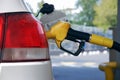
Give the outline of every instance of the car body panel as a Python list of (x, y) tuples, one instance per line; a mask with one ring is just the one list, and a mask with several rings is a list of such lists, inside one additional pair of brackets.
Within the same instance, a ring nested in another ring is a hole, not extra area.
[(1, 63), (0, 66), (0, 80), (54, 80), (52, 79), (51, 62), (49, 61), (44, 61), (40, 62), (24, 62), (10, 63)]

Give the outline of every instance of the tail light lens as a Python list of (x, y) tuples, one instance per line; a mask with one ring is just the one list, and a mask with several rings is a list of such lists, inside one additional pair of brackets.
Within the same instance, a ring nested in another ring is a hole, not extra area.
[(35, 19), (30, 13), (7, 13), (5, 14), (0, 14), (0, 46), (1, 50), (0, 55), (1, 62), (6, 62), (27, 61), (38, 61), (49, 60), (48, 47), (47, 39), (46, 39), (43, 28), (40, 22)]

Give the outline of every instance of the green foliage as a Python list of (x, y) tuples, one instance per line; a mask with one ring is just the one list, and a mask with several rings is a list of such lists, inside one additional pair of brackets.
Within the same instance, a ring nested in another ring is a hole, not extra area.
[(78, 0), (76, 3), (76, 5), (77, 9), (82, 8), (82, 12), (81, 10), (80, 13), (76, 14), (75, 18), (74, 16), (74, 21), (72, 22), (82, 25), (93, 26), (93, 21), (95, 13), (94, 8), (95, 3), (96, 5), (97, 0)]
[(94, 18), (93, 24), (99, 27), (102, 27), (103, 29), (107, 29), (111, 27), (115, 27), (117, 23), (117, 0), (101, 0), (101, 2), (97, 5), (94, 7), (94, 9), (96, 12), (96, 14)]
[(42, 0), (36, 5), (38, 5), (38, 9), (36, 13), (34, 15), (36, 16), (37, 14), (39, 19), (40, 18), (42, 14), (38, 15), (38, 13), (43, 6), (44, 2), (44, 0)]
[(41, 0), (38, 4), (38, 8), (41, 9), (44, 3), (44, 0)]

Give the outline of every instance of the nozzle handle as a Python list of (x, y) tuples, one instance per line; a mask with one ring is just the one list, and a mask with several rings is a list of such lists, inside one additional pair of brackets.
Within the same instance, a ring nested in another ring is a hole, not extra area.
[[(71, 27), (68, 31), (67, 37), (70, 36), (74, 37), (74, 39), (83, 40), (86, 42), (87, 42), (98, 45), (106, 47), (110, 49), (113, 49), (118, 51), (119, 53), (120, 51), (120, 43), (117, 42), (112, 40), (113, 39), (111, 39), (101, 36), (95, 34), (91, 34), (79, 31), (73, 30)], [(69, 37), (68, 39), (70, 39)]]

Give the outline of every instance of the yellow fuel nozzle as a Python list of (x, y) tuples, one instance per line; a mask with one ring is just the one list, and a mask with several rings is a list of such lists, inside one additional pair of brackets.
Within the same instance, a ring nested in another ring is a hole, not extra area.
[[(78, 47), (80, 48), (74, 53), (70, 53), (76, 56), (81, 52), (84, 46), (84, 42), (88, 42), (94, 44), (106, 47), (112, 49), (116, 49), (114, 50), (120, 51), (120, 44), (116, 42), (111, 39), (101, 36), (95, 34), (91, 34), (79, 31), (74, 30), (71, 28), (70, 27), (70, 23), (62, 21), (59, 21), (51, 27), (49, 31), (46, 32), (46, 35), (48, 39), (53, 39), (55, 40), (58, 47), (59, 48), (69, 53), (71, 52), (66, 50), (61, 46), (62, 41), (66, 40), (64, 39), (70, 40), (75, 42), (79, 42), (78, 43), (83, 45)], [(80, 42), (79, 41), (79, 40), (83, 41), (82, 43)]]

